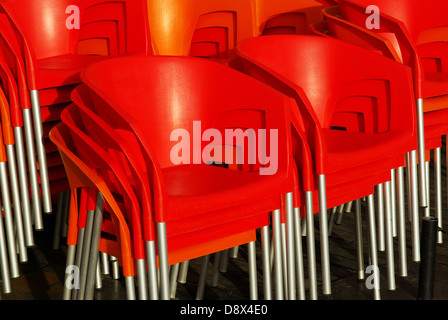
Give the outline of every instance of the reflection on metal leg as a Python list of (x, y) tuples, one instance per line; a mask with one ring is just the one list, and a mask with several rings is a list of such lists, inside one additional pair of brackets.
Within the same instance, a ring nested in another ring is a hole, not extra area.
[(34, 127), (34, 133), (36, 141), (36, 145), (37, 155), (39, 163), (39, 169), (41, 185), (42, 195), (42, 199), (43, 209), (45, 213), (52, 213), (52, 205), (47, 163), (46, 154), (44, 143), (43, 127), (41, 115), (41, 110), (39, 98), (39, 92), (36, 90), (31, 90), (30, 92), (32, 108)]
[(297, 295), (299, 300), (305, 300), (305, 283), (304, 270), (303, 253), (302, 242), (301, 229), (301, 225), (300, 208), (294, 208), (294, 217), (295, 249), (296, 263), (297, 285)]
[[(63, 300), (70, 300), (72, 291), (72, 287), (67, 284), (68, 280), (71, 275), (67, 272), (69, 267), (74, 265), (75, 261), (76, 245), (68, 245), (67, 247), (66, 266), (64, 283), (63, 294)], [(3, 268), (1, 268), (2, 270), (3, 272)]]
[(359, 199), (355, 201), (355, 219), (356, 235), (357, 253), (358, 275), (358, 279), (360, 280), (364, 279), (364, 265), (363, 240), (362, 225), (361, 208), (361, 204)]
[(419, 214), (418, 197), (417, 174), (417, 160), (416, 149), (410, 152), (411, 179), (410, 184), (411, 182), (411, 190), (412, 212), (412, 254), (414, 262), (420, 262), (420, 239), (419, 218), (420, 220)]
[(262, 255), (263, 277), (263, 284), (264, 300), (272, 300), (272, 287), (271, 272), (270, 253), (270, 249), (269, 247), (270, 243), (269, 238), (270, 240), (269, 233), (269, 226), (264, 226), (261, 230), (261, 235)]
[(93, 300), (94, 295), (94, 291), (95, 279), (99, 254), (99, 245), (101, 234), (101, 230), (103, 219), (103, 210), (104, 202), (102, 194), (98, 192), (95, 211), (92, 230), (92, 235), (90, 244), (90, 248), (85, 249), (90, 250), (86, 281), (85, 300)]
[(276, 300), (283, 300), (284, 295), (283, 292), (283, 269), (281, 245), (281, 238), (280, 215), (280, 210), (275, 210), (272, 212), (273, 218), (273, 231), (274, 261), (273, 266), (274, 272), (275, 290)]
[(402, 167), (397, 168), (397, 173), (396, 177), (397, 181), (397, 197), (398, 203), (397, 210), (398, 226), (398, 234), (399, 256), (399, 272), (400, 276), (405, 277), (407, 276), (407, 268), (406, 245), (406, 217), (404, 187), (404, 168)]
[[(368, 202), (368, 220), (369, 234), (370, 242), (369, 240), (370, 248), (370, 253), (371, 263), (374, 268), (375, 273), (378, 269), (377, 245), (376, 236), (375, 215), (375, 211), (374, 198), (373, 194), (368, 196), (367, 200)], [(380, 291), (379, 278), (379, 274), (375, 274), (375, 281), (373, 289), (374, 295), (374, 300), (380, 300)]]
[(255, 241), (253, 241), (248, 243), (248, 253), (249, 275), (249, 284), (250, 300), (258, 300), (257, 274), (256, 259), (256, 254)]
[(157, 223), (158, 247), (159, 258), (160, 280), (160, 299), (165, 300), (169, 300), (169, 285), (168, 262), (167, 238), (166, 233), (166, 223)]
[(376, 185), (377, 210), (378, 211), (377, 215), (378, 221), (377, 225), (378, 233), (378, 250), (382, 252), (385, 251), (384, 219), (384, 188), (383, 184)]
[(416, 104), (417, 108), (417, 117), (418, 149), (418, 163), (420, 164), (418, 167), (419, 172), (420, 200), (420, 207), (427, 207), (428, 203), (427, 194), (426, 192), (428, 187), (427, 183), (426, 174), (426, 169), (424, 164), (426, 163), (425, 154), (425, 149), (424, 126), (423, 103), (423, 99), (418, 99)]
[(308, 190), (305, 194), (306, 217), (307, 229), (307, 251), (308, 261), (309, 287), (310, 300), (317, 300), (318, 296), (317, 289), (317, 283), (316, 260), (315, 243), (314, 220), (313, 197), (313, 192)]
[(21, 203), (22, 212), (23, 216), (25, 237), (27, 247), (34, 246), (34, 239), (32, 218), (32, 214), (30, 205), (29, 186), (27, 174), (26, 163), (26, 155), (24, 147), (24, 141), (22, 129), (21, 127), (14, 127), (15, 147), (16, 156), (17, 162), (17, 168), (18, 174)]
[[(441, 177), (442, 179), (441, 156), (441, 147), (435, 149), (434, 154), (435, 164), (434, 162), (435, 170), (435, 189), (436, 193), (435, 198), (436, 198), (435, 211), (435, 216), (438, 220), (438, 227), (442, 229), (442, 184)], [(442, 244), (443, 240), (442, 233), (438, 231), (437, 236), (437, 243)]]
[(294, 221), (293, 194), (289, 193), (285, 195), (286, 218), (286, 258), (287, 276), (288, 300), (296, 300), (295, 272), (295, 260), (294, 253), (295, 255), (294, 236)]
[(389, 290), (396, 290), (395, 282), (395, 278), (394, 255), (393, 241), (392, 224), (392, 216), (391, 211), (392, 213), (390, 194), (390, 188), (391, 184), (390, 181), (384, 182), (385, 204), (385, 218), (386, 240), (386, 251), (387, 259), (388, 281), (388, 286)]
[(158, 300), (158, 281), (157, 276), (156, 253), (156, 246), (155, 241), (148, 241), (146, 242), (147, 264), (148, 275), (149, 291), (149, 299), (152, 300)]
[(320, 228), (321, 250), (322, 279), (323, 289), (323, 294), (327, 295), (331, 294), (331, 281), (330, 264), (329, 251), (328, 228), (327, 214), (326, 191), (326, 186), (325, 175), (319, 175), (318, 179), (319, 181), (318, 185), (319, 199), (319, 216)]
[(41, 207), (40, 194), (36, 164), (34, 141), (34, 134), (32, 128), (31, 116), (30, 109), (22, 109), (25, 133), (25, 144), (27, 152), (28, 169), (30, 184), (31, 193), (32, 209), (34, 220), (34, 226), (36, 230), (42, 230), (43, 228), (42, 212)]
[[(16, 252), (17, 244), (15, 234), (14, 225), (11, 206), (10, 199), (9, 188), (2, 187), (1, 189), (3, 210), (6, 232), (7, 241), (9, 254), (10, 268), (10, 274), (12, 278), (18, 278), (20, 275), (17, 256)], [(7, 177), (8, 175), (5, 162), (0, 162), (0, 186), (7, 186), (8, 184)]]

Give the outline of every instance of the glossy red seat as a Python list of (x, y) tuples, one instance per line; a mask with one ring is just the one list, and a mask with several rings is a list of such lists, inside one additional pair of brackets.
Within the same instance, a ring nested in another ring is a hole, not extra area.
[[(332, 197), (328, 194), (331, 186), (340, 186), (339, 191), (343, 188), (349, 186), (347, 197), (340, 204), (373, 194), (373, 186), (385, 183), (385, 187), (389, 188), (391, 169), (402, 164), (404, 155), (416, 148), (416, 127), (414, 103), (411, 97), (411, 78), (409, 69), (395, 62), (365, 50), (334, 39), (317, 36), (269, 36), (246, 40), (238, 45), (238, 53), (242, 57), (247, 73), (296, 99), (297, 105), (295, 112), (303, 118), (305, 131), (308, 135), (308, 141), (314, 157), (315, 179), (318, 181), (322, 255), (324, 278), (324, 293), (328, 295), (331, 291), (329, 276), (329, 268), (326, 227), (327, 199)], [(388, 234), (388, 250), (390, 254), (393, 249), (391, 240), (392, 235)], [(401, 98), (407, 94), (406, 100)]]
[[(114, 44), (119, 48), (109, 48), (106, 55), (146, 54), (150, 52), (148, 25), (146, 17), (146, 1), (120, 1), (116, 2), (102, 1), (61, 1), (48, 0), (44, 1), (8, 1), (0, 4), (5, 13), (12, 28), (7, 29), (2, 26), (2, 34), (11, 38), (15, 37), (20, 47), (19, 58), (26, 62), (26, 88), (29, 90), (31, 105), (24, 109), (26, 120), (31, 119), (30, 110), (32, 105), (36, 144), (40, 173), (44, 212), (51, 212), (51, 196), (47, 166), (45, 146), (43, 142), (43, 132), (40, 99), (45, 100), (46, 89), (65, 86), (79, 83), (79, 72), (89, 64), (107, 58), (97, 53), (105, 51), (100, 49)], [(80, 50), (81, 54), (77, 52), (79, 43)], [(41, 28), (43, 20), (45, 28)]]

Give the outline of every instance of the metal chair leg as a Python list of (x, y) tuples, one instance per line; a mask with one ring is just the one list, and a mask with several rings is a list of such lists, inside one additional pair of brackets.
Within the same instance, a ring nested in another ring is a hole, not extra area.
[(44, 145), (43, 128), (41, 113), (41, 108), (39, 98), (39, 94), (38, 90), (31, 90), (30, 93), (32, 108), (34, 126), (34, 133), (36, 141), (36, 145), (37, 155), (39, 163), (39, 171), (41, 183), (43, 209), (46, 214), (52, 212), (52, 205), (49, 179), (48, 170), (45, 147)]
[(378, 268), (377, 245), (376, 233), (375, 218), (375, 213), (374, 196), (369, 194), (367, 201), (368, 201), (368, 220), (369, 234), (370, 242), (369, 240), (370, 248), (370, 252), (371, 264), (375, 273), (374, 276), (374, 282), (373, 291), (375, 300), (380, 300), (380, 290), (379, 277)]
[(331, 295), (331, 283), (330, 262), (329, 251), (328, 228), (327, 214), (326, 191), (326, 186), (325, 175), (319, 175), (318, 179), (319, 181), (318, 185), (319, 197), (319, 218), (320, 226), (321, 254), (322, 276), (323, 294), (327, 295)]
[(392, 215), (390, 191), (390, 181), (384, 182), (385, 206), (385, 218), (386, 240), (386, 251), (387, 259), (388, 281), (388, 286), (389, 290), (396, 290), (395, 279), (394, 254), (393, 240), (392, 223)]
[(397, 168), (397, 173), (396, 177), (397, 181), (397, 196), (398, 204), (397, 208), (398, 232), (399, 258), (399, 272), (400, 276), (405, 277), (407, 276), (407, 272), (406, 237), (406, 212), (405, 207), (404, 174), (404, 168), (402, 167)]
[(313, 199), (313, 195), (312, 191), (307, 191), (309, 192), (305, 192), (306, 219), (307, 231), (307, 251), (308, 261), (309, 287), (309, 294), (311, 300), (318, 300), (317, 284), (316, 259), (315, 245), (314, 218)]

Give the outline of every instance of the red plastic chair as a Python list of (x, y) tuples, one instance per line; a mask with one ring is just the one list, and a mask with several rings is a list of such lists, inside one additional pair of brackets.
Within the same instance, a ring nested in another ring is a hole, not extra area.
[[(318, 184), (324, 290), (324, 294), (331, 294), (326, 216), (330, 187), (339, 186), (339, 194), (346, 190), (345, 197), (339, 197), (339, 205), (372, 194), (374, 186), (384, 183), (387, 189), (390, 185), (390, 170), (401, 165), (405, 153), (416, 149), (414, 104), (410, 94), (411, 87), (410, 70), (395, 62), (363, 49), (329, 38), (317, 36), (271, 36), (256, 38), (244, 41), (238, 47), (238, 53), (242, 57), (247, 73), (296, 99), (297, 105), (295, 112), (303, 118), (305, 130), (308, 135), (308, 142), (313, 153), (316, 179)], [(388, 233), (388, 251), (392, 256), (388, 257), (389, 266), (393, 269), (392, 234)]]
[[(124, 119), (129, 129), (139, 138), (147, 165), (152, 171), (148, 172), (154, 196), (154, 207), (160, 247), (165, 233), (178, 236), (178, 246), (197, 245), (213, 239), (267, 226), (266, 214), (281, 207), (279, 202), (282, 194), (288, 194), (288, 204), (291, 200), (293, 188), (289, 160), (284, 153), (288, 136), (282, 127), (282, 112), (274, 114), (260, 101), (274, 99), (271, 104), (281, 110), (285, 97), (278, 96), (264, 86), (253, 82), (246, 76), (212, 62), (186, 57), (148, 57), (144, 58), (128, 58), (92, 65), (81, 74), (83, 81), (110, 106), (98, 115), (105, 118)], [(270, 175), (259, 175), (263, 168), (254, 172), (245, 172), (230, 170), (204, 164), (192, 154), (186, 160), (196, 162), (189, 165), (174, 165), (170, 157), (171, 150), (176, 144), (168, 140), (171, 132), (177, 129), (193, 132), (193, 121), (201, 118), (202, 128), (215, 127), (222, 132), (227, 127), (258, 128), (265, 125), (260, 123), (260, 109), (270, 120), (266, 122), (267, 129), (278, 127), (279, 145), (278, 150), (280, 154), (277, 173)], [(142, 112), (133, 101), (144, 101), (151, 96), (166, 107), (153, 110), (148, 104), (148, 112)], [(193, 221), (199, 227), (202, 223), (209, 231), (201, 239), (194, 237), (185, 238), (191, 231)], [(124, 92), (133, 93), (129, 95), (118, 94), (117, 88), (125, 89), (130, 83), (121, 81), (129, 76), (133, 77), (133, 86)], [(159, 247), (159, 262), (162, 269), (166, 268), (166, 258), (161, 258), (166, 249)], [(123, 77), (115, 78), (114, 72), (106, 77), (99, 76), (119, 67)], [(185, 106), (196, 106), (187, 113), (178, 113)], [(236, 198), (230, 195), (237, 190), (243, 197)], [(168, 240), (168, 247), (176, 249), (176, 243)], [(163, 89), (165, 80), (170, 82), (169, 90)], [(284, 183), (273, 182), (281, 177), (288, 180)], [(244, 207), (248, 210), (243, 216), (239, 209)], [(220, 186), (214, 185), (213, 181), (220, 181)], [(201, 213), (208, 220), (199, 219)], [(142, 86), (144, 90), (137, 89), (136, 84)], [(168, 120), (154, 122), (155, 118)], [(183, 116), (173, 118), (174, 113)], [(181, 92), (174, 90), (179, 85)], [(234, 206), (230, 213), (227, 208)], [(289, 209), (286, 217), (293, 211)], [(147, 94), (149, 90), (155, 94)], [(210, 193), (212, 186), (215, 191)], [(213, 216), (208, 215), (214, 210)]]
[[(90, 188), (98, 193), (98, 197), (96, 201), (95, 220), (95, 236), (92, 241), (93, 253), (100, 251), (109, 253), (120, 258), (123, 267), (123, 271), (126, 281), (126, 291), (129, 300), (135, 297), (135, 289), (133, 286), (134, 266), (132, 251), (132, 241), (128, 226), (119, 205), (114, 198), (111, 192), (103, 180), (88, 166), (78, 158), (74, 152), (76, 148), (67, 127), (63, 123), (59, 123), (50, 131), (50, 139), (59, 149), (66, 169), (71, 191), (71, 200), (67, 241), (68, 248), (67, 255), (67, 267), (75, 265), (75, 254), (78, 237), (78, 228), (72, 226), (78, 225), (78, 203), (77, 190), (81, 188)], [(103, 204), (107, 204), (117, 239), (100, 238), (101, 227), (103, 220)], [(87, 283), (91, 286), (95, 284), (94, 273), (90, 273)], [(93, 263), (89, 272), (96, 271), (96, 263)], [(91, 256), (91, 261), (96, 261), (97, 256)], [(71, 274), (66, 273), (66, 281)]]
[[(379, 53), (400, 63), (404, 62), (395, 43), (379, 34), (344, 19), (341, 15), (339, 7), (330, 7), (323, 10), (327, 22), (332, 36), (345, 41)], [(442, 120), (446, 118), (447, 109), (443, 109), (423, 114), (426, 119), (424, 123), (426, 158), (426, 170), (428, 170), (431, 149), (435, 149), (436, 173), (436, 181), (441, 181), (440, 171), (440, 156), (441, 136), (447, 132), (447, 123)], [(411, 217), (418, 217), (418, 190), (408, 190), (410, 194), (409, 208), (412, 223), (413, 253), (413, 259), (418, 260), (420, 255), (419, 248), (420, 244), (419, 235), (419, 223), (418, 218)], [(401, 227), (399, 233), (400, 245), (400, 273), (403, 277), (407, 275), (405, 235), (405, 231)], [(440, 217), (441, 207), (441, 187), (440, 183), (436, 183), (436, 211)], [(399, 184), (403, 179), (403, 168), (397, 168), (397, 178)], [(405, 210), (403, 201), (398, 203), (398, 210)], [(410, 179), (412, 175), (408, 165), (407, 170), (407, 178)], [(432, 103), (431, 99), (424, 99), (428, 106)], [(439, 101), (444, 97), (439, 97), (434, 99)], [(425, 179), (429, 179), (428, 171)], [(429, 201), (428, 206), (425, 210), (429, 210)]]
[[(38, 2), (28, 0), (2, 2), (0, 5), (7, 15), (9, 22), (14, 27), (9, 29), (2, 28), (1, 32), (6, 36), (16, 38), (21, 49), (19, 57), (26, 62), (26, 87), (29, 91), (31, 98), (38, 159), (39, 163), (44, 212), (51, 212), (51, 195), (47, 170), (46, 151), (43, 142), (43, 134), (40, 99), (45, 100), (45, 89), (59, 87), (79, 83), (79, 73), (85, 66), (108, 57), (95, 54), (104, 53), (103, 47), (106, 40), (108, 46), (116, 44), (118, 48), (109, 47), (108, 55), (146, 54), (150, 52), (150, 44), (146, 14), (146, 3), (142, 1), (120, 1), (114, 2), (98, 0), (78, 1), (71, 1), (47, 0)], [(26, 121), (31, 118), (30, 109), (24, 107)], [(78, 9), (71, 12), (67, 10), (74, 7)], [(75, 25), (79, 17), (79, 28)]]
[(253, 36), (283, 34), (310, 34), (310, 25), (324, 19), (321, 11), (322, 4), (313, 0), (303, 0), (299, 1), (291, 0), (284, 0), (275, 2), (267, 0), (251, 0), (253, 8), (253, 17), (254, 31)]
[(87, 164), (93, 169), (97, 170), (112, 192), (119, 194), (123, 197), (126, 209), (125, 216), (128, 220), (132, 239), (133, 239), (133, 255), (136, 260), (136, 264), (139, 283), (139, 299), (147, 300), (147, 286), (145, 256), (145, 250), (142, 235), (141, 211), (139, 202), (128, 180), (128, 178), (122, 170), (122, 166), (118, 163), (114, 162), (113, 155), (107, 152), (86, 135), (83, 131), (83, 124), (76, 110), (72, 104), (64, 110), (61, 115), (61, 120), (69, 128), (77, 150), (77, 155)]
[[(429, 2), (407, 1), (375, 1), (368, 3), (364, 1), (340, 1), (341, 13), (345, 19), (365, 28), (365, 22), (368, 17), (365, 12), (368, 5), (376, 5), (380, 10), (380, 28), (371, 30), (389, 41), (405, 65), (409, 65), (413, 69), (415, 97), (417, 101), (419, 120), (419, 153), (420, 189), (420, 207), (426, 207), (425, 215), (429, 215), (429, 190), (427, 172), (429, 166), (425, 156), (425, 150), (434, 149), (438, 169), (440, 162), (440, 156), (441, 136), (447, 133), (446, 125), (447, 113), (446, 109), (448, 74), (443, 66), (446, 56), (443, 42), (444, 36), (445, 17), (447, 12), (446, 2), (434, 0)], [(414, 240), (415, 244), (414, 260), (419, 262), (420, 258), (417, 230), (415, 230)], [(438, 200), (437, 211), (441, 212)], [(441, 234), (437, 240), (441, 241)]]

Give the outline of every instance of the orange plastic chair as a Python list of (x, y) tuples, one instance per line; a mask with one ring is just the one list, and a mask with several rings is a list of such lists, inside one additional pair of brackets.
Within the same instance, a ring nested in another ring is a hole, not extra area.
[(98, 172), (113, 192), (123, 196), (126, 209), (126, 216), (130, 225), (130, 228), (133, 241), (133, 250), (137, 266), (137, 272), (139, 280), (139, 295), (140, 299), (147, 300), (145, 253), (142, 235), (142, 231), (141, 214), (139, 202), (126, 176), (122, 170), (121, 166), (113, 161), (113, 155), (102, 149), (82, 131), (83, 125), (79, 118), (79, 114), (76, 113), (75, 106), (71, 105), (64, 110), (61, 115), (61, 120), (69, 128), (77, 150), (77, 155), (87, 164)]
[[(7, 29), (2, 27), (1, 33), (11, 38), (15, 37), (20, 47), (20, 53), (19, 58), (26, 62), (26, 87), (29, 91), (32, 109), (24, 108), (26, 120), (31, 119), (30, 109), (33, 115), (37, 154), (39, 163), (43, 205), (44, 212), (52, 212), (51, 194), (47, 167), (45, 146), (43, 142), (43, 134), (40, 98), (45, 94), (44, 89), (59, 87), (79, 83), (79, 71), (89, 64), (107, 58), (102, 55), (95, 55), (89, 54), (103, 52), (100, 48), (106, 40), (108, 45), (117, 44), (118, 48), (111, 48), (108, 54), (140, 54), (144, 55), (149, 53), (149, 43), (148, 24), (146, 18), (146, 5), (144, 1), (122, 1), (112, 2), (100, 0), (78, 1), (62, 1), (48, 0), (36, 2), (37, 1), (9, 1), (0, 3), (9, 23), (14, 27)], [(78, 53), (78, 40), (81, 44)], [(94, 50), (89, 53), (88, 48)]]
[[(409, 69), (395, 62), (363, 49), (334, 39), (318, 36), (285, 36), (254, 37), (239, 44), (238, 53), (242, 57), (246, 72), (290, 96), (296, 98), (297, 106), (294, 112), (304, 119), (304, 126), (314, 158), (315, 178), (318, 182), (319, 206), (320, 217), (324, 294), (331, 294), (327, 226), (327, 200), (330, 190), (327, 186), (338, 187), (340, 204), (372, 195), (374, 186), (384, 183), (385, 188), (390, 188), (390, 170), (402, 164), (404, 155), (416, 148), (416, 126), (413, 100), (410, 93), (412, 89)], [(388, 264), (393, 269), (392, 234), (388, 231)], [(342, 190), (348, 191), (345, 198), (341, 196)], [(408, 98), (401, 99), (406, 93)], [(391, 215), (388, 209), (385, 214)]]
[(227, 1), (213, 0), (209, 1), (203, 0), (174, 0), (170, 1), (156, 0), (147, 0), (149, 27), (151, 31), (152, 48), (155, 55), (191, 56), (208, 57), (222, 63), (231, 63), (235, 56), (235, 47), (237, 43), (252, 36), (252, 29), (251, 18), (252, 14), (250, 1), (232, 0)]
[[(73, 266), (75, 262), (75, 255), (78, 236), (78, 201), (77, 190), (80, 188), (89, 188), (98, 192), (98, 197), (96, 203), (95, 220), (95, 237), (92, 241), (92, 252), (97, 254), (99, 250), (110, 254), (119, 257), (123, 268), (123, 272), (126, 280), (126, 290), (128, 299), (135, 299), (135, 291), (133, 278), (134, 274), (134, 262), (132, 252), (132, 242), (129, 228), (119, 205), (114, 198), (110, 190), (102, 179), (88, 166), (77, 157), (73, 152), (76, 148), (67, 127), (63, 123), (59, 123), (50, 131), (50, 139), (60, 149), (61, 154), (70, 184), (71, 191), (71, 195), (68, 236), (67, 237), (67, 267)], [(111, 216), (115, 233), (117, 237), (115, 241), (104, 238), (100, 238), (101, 224), (103, 219), (101, 210), (106, 203)], [(90, 286), (95, 284), (95, 281), (91, 275), (87, 282)], [(96, 263), (91, 263), (93, 271), (96, 271)], [(91, 261), (96, 261), (97, 256), (91, 256)], [(66, 273), (66, 283), (69, 278), (70, 274)]]
[(299, 1), (289, 0), (285, 0), (273, 2), (268, 0), (251, 0), (253, 8), (253, 29), (254, 31), (253, 36), (281, 34), (310, 34), (310, 25), (323, 20), (322, 10), (322, 4), (314, 0), (303, 0)]
[[(441, 218), (441, 166), (441, 136), (448, 132), (446, 125), (448, 92), (446, 88), (448, 78), (445, 69), (436, 67), (437, 63), (446, 59), (441, 39), (445, 38), (444, 33), (445, 17), (447, 8), (444, 1), (434, 1), (422, 3), (415, 1), (397, 1), (392, 4), (386, 1), (379, 1), (368, 3), (361, 1), (341, 1), (340, 4), (342, 16), (347, 20), (359, 26), (365, 27), (365, 22), (360, 21), (367, 18), (365, 12), (367, 5), (375, 5), (379, 7), (381, 20), (380, 29), (372, 29), (389, 47), (394, 48), (395, 53), (405, 65), (411, 66), (413, 72), (415, 97), (417, 102), (419, 121), (419, 150), (420, 206), (425, 208), (425, 216), (429, 214), (429, 158), (427, 162), (426, 151), (434, 149), (436, 177), (436, 215)], [(416, 225), (413, 232), (413, 261), (420, 261), (418, 226)], [(439, 233), (438, 242), (442, 242), (442, 237)]]
[[(201, 119), (203, 127), (216, 126), (217, 130), (223, 130), (227, 127), (253, 127), (257, 128), (261, 125), (257, 110), (263, 109), (266, 116), (283, 117), (283, 112), (272, 113), (258, 100), (274, 99), (271, 106), (277, 106), (276, 110), (281, 110), (286, 97), (276, 95), (267, 87), (252, 81), (246, 76), (216, 63), (188, 57), (136, 57), (95, 64), (84, 70), (81, 76), (85, 84), (110, 106), (98, 116), (105, 118), (122, 118), (138, 138), (145, 156), (150, 177), (151, 187), (154, 193), (154, 206), (159, 242), (159, 261), (161, 270), (167, 267), (166, 258), (161, 255), (167, 250), (160, 246), (164, 244), (165, 232), (178, 238), (177, 244), (173, 241), (167, 243), (174, 251), (179, 245), (186, 246), (198, 245), (210, 240), (267, 226), (267, 213), (274, 210), (275, 216), (279, 214), (281, 194), (288, 194), (288, 202), (292, 200), (293, 187), (288, 164), (290, 159), (283, 152), (288, 149), (282, 144), (288, 141), (288, 132), (284, 132), (282, 122), (272, 119), (267, 122), (268, 128), (278, 128), (279, 154), (278, 171), (272, 175), (259, 176), (259, 172), (245, 172), (230, 170), (204, 164), (173, 165), (170, 155), (174, 143), (167, 140), (172, 129), (193, 130), (193, 119)], [(161, 108), (149, 109), (152, 104), (148, 104), (148, 112), (143, 112), (133, 101), (137, 98), (140, 102), (151, 97), (167, 107)], [(204, 235), (200, 237), (184, 237), (201, 225), (208, 226)], [(195, 106), (196, 111), (191, 110), (188, 114), (177, 112), (185, 106)], [(125, 89), (130, 83), (121, 81), (129, 75), (133, 77), (133, 88)], [(114, 73), (103, 76), (117, 67), (124, 77), (115, 78)], [(141, 92), (127, 96), (117, 92), (117, 88), (126, 92)], [(273, 181), (281, 177), (291, 180), (279, 184)], [(136, 90), (135, 83), (146, 87), (143, 91)], [(229, 196), (236, 190), (244, 197)], [(169, 114), (177, 114), (187, 118), (173, 118)], [(165, 122), (152, 122), (157, 118), (169, 120)], [(182, 88), (181, 98), (174, 88)], [(168, 280), (162, 276), (162, 288), (167, 286), (163, 282)], [(169, 88), (163, 84), (165, 80), (170, 82)], [(220, 186), (214, 185), (213, 181), (220, 181)], [(208, 220), (199, 219), (201, 213)], [(206, 191), (213, 186), (213, 193)], [(168, 294), (162, 291), (161, 298)], [(163, 130), (165, 134), (158, 134), (159, 130)], [(148, 89), (155, 93), (148, 95)], [(286, 218), (293, 211), (289, 209)], [(161, 113), (155, 118), (154, 112)], [(193, 153), (188, 161), (193, 161)], [(189, 191), (184, 195), (184, 188)], [(229, 206), (233, 206), (232, 210), (228, 211)], [(246, 213), (242, 215), (242, 207)], [(247, 182), (252, 186), (247, 188)], [(150, 81), (157, 79), (154, 84)], [(232, 89), (225, 89), (229, 85)], [(231, 101), (232, 106), (227, 105)]]

